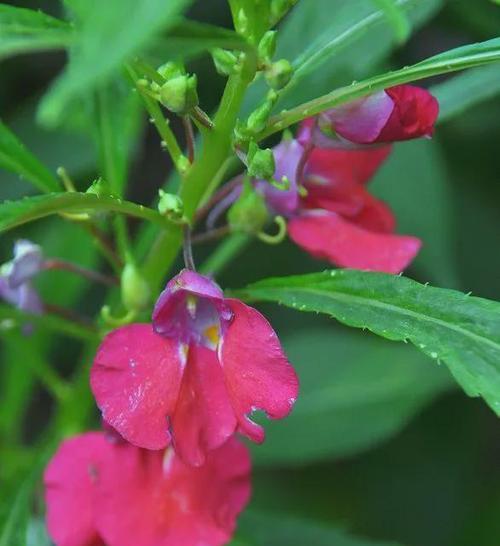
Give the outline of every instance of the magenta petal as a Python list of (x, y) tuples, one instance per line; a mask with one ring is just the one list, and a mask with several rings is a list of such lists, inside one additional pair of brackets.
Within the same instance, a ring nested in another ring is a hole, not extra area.
[(380, 133), (389, 119), (394, 108), (394, 103), (390, 96), (384, 91), (372, 95), (356, 100), (344, 105), (329, 110), (322, 115), (332, 124), (332, 129), (342, 137), (352, 142), (360, 144), (368, 144), (376, 141)]
[(210, 453), (204, 465), (197, 468), (186, 465), (171, 451), (166, 453), (141, 450), (129, 445), (115, 446), (115, 459), (103, 467), (97, 489), (98, 501), (97, 525), (108, 546), (221, 546), (230, 540), (234, 531), (237, 516), (248, 502), (250, 494), (250, 460), (247, 448), (233, 438), (220, 448)]
[(175, 342), (155, 334), (150, 324), (132, 324), (113, 331), (103, 341), (97, 353), (91, 371), (90, 381), (93, 394), (105, 420), (127, 440), (135, 445), (149, 449), (160, 449), (166, 447), (170, 440), (168, 417), (172, 415), (177, 400), (182, 374), (181, 347)]
[(239, 430), (257, 443), (264, 440), (264, 431), (260, 426), (252, 422), (248, 416), (256, 409), (263, 410), (270, 418), (277, 419), (285, 417), (291, 410), (296, 399), (298, 391), (298, 379), (293, 368), (288, 361), (275, 332), (265, 318), (256, 310), (235, 299), (227, 299), (226, 302), (234, 313), (234, 317), (222, 341), (219, 353), (228, 391), (239, 422)]
[(417, 254), (421, 246), (420, 240), (414, 237), (368, 231), (346, 220), (334, 213), (318, 211), (312, 211), (292, 219), (288, 225), (289, 235), (294, 242), (316, 257), (328, 260), (334, 264), (343, 267), (392, 273), (398, 273), (405, 269)]
[(184, 461), (194, 466), (199, 466), (204, 463), (207, 452), (221, 446), (235, 431), (237, 424), (236, 418), (225, 386), (223, 373), (215, 352), (209, 349), (192, 344), (189, 349), (187, 365), (184, 373), (177, 403), (172, 420), (172, 428), (175, 444), (175, 449)]
[(47, 510), (47, 524), (49, 535), (58, 546), (105, 546), (100, 538), (94, 522), (95, 505), (94, 484), (101, 460), (106, 456), (109, 446), (102, 433), (91, 432), (78, 436), (63, 442), (49, 463), (44, 474), (45, 495)]

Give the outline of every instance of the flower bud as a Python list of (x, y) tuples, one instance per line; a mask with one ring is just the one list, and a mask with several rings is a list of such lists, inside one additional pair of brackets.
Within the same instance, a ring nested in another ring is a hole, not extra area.
[(95, 180), (92, 183), (86, 191), (87, 194), (94, 194), (99, 197), (108, 197), (112, 196), (112, 192), (109, 183), (105, 180), (100, 177)]
[(260, 232), (268, 221), (268, 210), (263, 196), (256, 192), (252, 185), (247, 181), (239, 198), (232, 206), (229, 210), (227, 216), (229, 225), (232, 231), (237, 231), (249, 234), (255, 234)]
[(160, 101), (166, 108), (175, 113), (181, 115), (187, 115), (194, 107), (198, 105), (197, 84), (197, 79), (196, 75), (179, 75), (168, 80), (162, 85), (159, 91), (160, 97)]
[(182, 218), (184, 210), (183, 203), (180, 197), (174, 194), (167, 193), (160, 189), (159, 192), (160, 199), (158, 205), (158, 211), (163, 215), (171, 219), (179, 220)]
[(148, 284), (135, 265), (131, 263), (127, 263), (122, 271), (121, 280), (121, 294), (123, 304), (128, 311), (134, 311), (138, 312), (144, 310), (148, 305), (150, 301), (151, 292)]
[(275, 91), (271, 90), (268, 93), (266, 98), (262, 104), (249, 116), (246, 129), (251, 134), (256, 134), (262, 131), (265, 127), (268, 119), (271, 113), (273, 107), (277, 99), (277, 95)]
[(276, 31), (267, 31), (263, 36), (258, 45), (258, 55), (260, 61), (266, 63), (270, 63), (276, 49)]
[(182, 65), (174, 62), (168, 62), (158, 67), (157, 72), (167, 81), (181, 75), (185, 75), (185, 71)]
[(248, 173), (251, 177), (255, 178), (268, 180), (274, 175), (275, 169), (275, 162), (273, 153), (271, 149), (259, 149), (253, 141), (250, 145), (249, 151), (247, 156), (248, 166)]
[(265, 74), (266, 80), (268, 84), (272, 89), (279, 90), (286, 86), (289, 82), (293, 74), (293, 68), (290, 62), (286, 59), (282, 59), (275, 62), (267, 69)]
[(211, 52), (213, 60), (217, 73), (224, 76), (227, 76), (235, 72), (238, 65), (238, 58), (230, 51), (219, 48), (213, 48)]
[(271, 0), (271, 15), (274, 23), (278, 21), (296, 4), (298, 0)]

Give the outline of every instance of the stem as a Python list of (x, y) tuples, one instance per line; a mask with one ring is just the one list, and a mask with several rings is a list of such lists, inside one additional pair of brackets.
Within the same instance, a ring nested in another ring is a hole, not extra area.
[(253, 240), (249, 235), (239, 232), (232, 234), (223, 241), (202, 265), (199, 270), (202, 274), (214, 276), (218, 275), (229, 263), (232, 260), (243, 251), (246, 246)]
[(123, 263), (121, 259), (117, 254), (111, 242), (105, 233), (100, 230), (96, 225), (88, 222), (78, 222), (90, 235), (94, 240), (101, 253), (108, 261), (113, 268), (114, 272), (119, 274), (123, 266)]
[(216, 240), (222, 238), (230, 233), (230, 227), (227, 225), (223, 225), (225, 226), (218, 227), (196, 235), (192, 237), (192, 243), (197, 244)]
[(237, 177), (226, 184), (205, 203), (196, 211), (195, 220), (197, 222), (201, 220), (210, 212), (213, 207), (233, 191), (242, 181), (242, 177)]
[(191, 237), (191, 230), (189, 225), (185, 224), (183, 227), (183, 239), (184, 237), (183, 246), (183, 253), (184, 263), (187, 270), (196, 271), (192, 250)]
[(184, 128), (189, 162), (193, 163), (195, 156), (195, 139), (191, 120), (189, 116), (183, 116), (182, 120)]
[(44, 269), (51, 270), (63, 270), (71, 272), (81, 276), (89, 280), (110, 286), (114, 286), (119, 285), (119, 280), (115, 277), (108, 276), (96, 271), (90, 270), (68, 261), (57, 259), (49, 259), (44, 262)]
[[(239, 72), (231, 75), (228, 80), (218, 111), (215, 117), (213, 130), (206, 133), (206, 137), (199, 160), (195, 162), (189, 171), (180, 190), (180, 196), (184, 203), (186, 217), (189, 222), (193, 220), (195, 213), (211, 182), (216, 176), (227, 157), (230, 149), (231, 137), (239, 110), (247, 87), (254, 77), (256, 66), (255, 56), (247, 54)], [(159, 289), (164, 276), (174, 261), (182, 242), (182, 230), (172, 226), (168, 232), (161, 234), (156, 240), (144, 264), (143, 272), (155, 294)]]
[(137, 83), (138, 79), (137, 74), (131, 66), (127, 66), (127, 70), (129, 75), (140, 95), (151, 120), (154, 124), (163, 142), (171, 157), (175, 167), (182, 176), (183, 172), (182, 164), (184, 156), (174, 134), (169, 126), (169, 121), (165, 118), (159, 105), (156, 101), (149, 96), (142, 86)]

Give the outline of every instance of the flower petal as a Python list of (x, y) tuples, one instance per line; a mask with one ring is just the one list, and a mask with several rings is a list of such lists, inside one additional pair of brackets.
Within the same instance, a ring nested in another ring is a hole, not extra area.
[(288, 361), (275, 332), (265, 318), (256, 310), (235, 299), (227, 299), (226, 301), (235, 316), (223, 338), (219, 349), (220, 361), (222, 365), (229, 395), (239, 423), (239, 430), (253, 440), (261, 443), (264, 439), (264, 430), (247, 416), (256, 409), (263, 410), (270, 418), (277, 419), (285, 417), (291, 410), (298, 394), (298, 379), (293, 368)]
[(95, 525), (94, 518), (95, 507), (94, 484), (100, 463), (110, 448), (102, 433), (90, 432), (73, 438), (63, 442), (49, 463), (44, 474), (45, 495), (47, 510), (47, 524), (49, 535), (58, 546), (104, 546), (104, 542), (100, 538)]
[(113, 331), (103, 341), (97, 353), (91, 371), (90, 381), (93, 394), (105, 420), (127, 440), (135, 445), (149, 449), (160, 449), (166, 447), (170, 441), (168, 417), (172, 415), (177, 400), (182, 373), (181, 347), (175, 342), (157, 335), (149, 324), (132, 324)]
[(415, 237), (373, 232), (362, 228), (334, 213), (319, 211), (311, 211), (292, 219), (288, 224), (289, 235), (294, 242), (316, 257), (326, 259), (339, 266), (343, 267), (392, 273), (398, 273), (405, 269), (417, 254), (421, 246), (420, 240)]
[(163, 452), (141, 450), (129, 445), (116, 445), (114, 460), (103, 467), (97, 487), (97, 525), (108, 546), (197, 546), (201, 545), (220, 546), (230, 540), (234, 531), (236, 518), (249, 500), (250, 490), (250, 460), (247, 448), (233, 438), (220, 448), (210, 453), (204, 465), (196, 468), (185, 465), (171, 450), (164, 456)]
[(215, 352), (204, 347), (193, 344), (189, 349), (187, 364), (183, 376), (177, 404), (172, 419), (172, 429), (176, 451), (184, 461), (194, 466), (199, 466), (204, 463), (207, 452), (221, 446), (235, 432), (237, 421), (226, 390), (223, 373)]

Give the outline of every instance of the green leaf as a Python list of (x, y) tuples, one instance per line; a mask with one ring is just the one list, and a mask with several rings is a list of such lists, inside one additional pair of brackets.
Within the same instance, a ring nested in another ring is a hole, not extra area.
[(57, 180), (39, 160), (29, 152), (13, 133), (0, 120), (0, 167), (19, 175), (29, 181), (43, 192), (56, 191), (61, 187)]
[(291, 414), (281, 422), (262, 420), (266, 430), (266, 443), (253, 448), (253, 460), (256, 465), (301, 465), (317, 460), (329, 460), (349, 456), (372, 447), (399, 432), (418, 411), (454, 384), (446, 370), (432, 365), (425, 356), (410, 346), (395, 344), (332, 325), (320, 325), (317, 320), (304, 329), (283, 332), (277, 323), (281, 342), (300, 379), (300, 395)]
[(268, 126), (260, 136), (262, 138), (281, 130), (310, 116), (316, 115), (323, 111), (392, 86), (419, 80), (433, 76), (494, 63), (500, 61), (500, 38), (496, 38), (487, 41), (463, 46), (432, 57), (413, 65), (394, 71), (382, 74), (335, 90), (327, 94), (272, 117)]
[(372, 0), (385, 14), (386, 18), (393, 28), (398, 42), (403, 42), (406, 40), (410, 33), (411, 28), (408, 19), (407, 19), (403, 10), (396, 0)]
[(272, 514), (247, 511), (239, 518), (237, 539), (229, 544), (232, 546), (338, 546), (397, 546), (395, 542), (375, 541), (356, 537), (342, 529), (329, 527), (321, 523), (300, 519), (288, 515), (276, 513)]
[(444, 82), (433, 86), (430, 90), (436, 97), (439, 101), (440, 106), (439, 121), (441, 123), (461, 114), (467, 109), (481, 102), (492, 98), (500, 93), (500, 74), (498, 65), (492, 65), (474, 69), (467, 71)]
[(122, 63), (148, 45), (160, 31), (164, 31), (177, 22), (180, 15), (192, 0), (146, 0), (139, 2), (135, 0), (108, 0), (104, 2), (89, 0), (84, 7), (76, 2), (76, 10), (81, 17), (80, 23), (76, 32), (69, 63), (65, 71), (42, 101), (39, 113), (40, 118), (46, 125), (54, 125), (59, 121), (68, 102), (77, 97), (87, 93), (106, 80), (119, 69)]
[(156, 211), (134, 203), (111, 197), (99, 197), (93, 194), (74, 192), (66, 193), (53, 193), (45, 195), (24, 198), (18, 201), (6, 202), (0, 205), (0, 231), (5, 231), (26, 223), (54, 214), (71, 212), (88, 213), (101, 211), (108, 212), (116, 212), (151, 221), (165, 227), (168, 221)]
[(2, 4), (0, 8), (0, 59), (12, 55), (34, 51), (40, 51), (67, 47), (71, 42), (73, 34), (71, 26), (64, 22), (41, 12)]
[(494, 411), (500, 416), (500, 303), (470, 296), (451, 290), (430, 287), (406, 278), (384, 274), (347, 270), (333, 270), (315, 274), (268, 279), (254, 284), (239, 292), (241, 297), (282, 303), (298, 310), (325, 313), (350, 326), (367, 329), (390, 340), (410, 341), (430, 357), (446, 364), (457, 381), (469, 396), (482, 396)]

